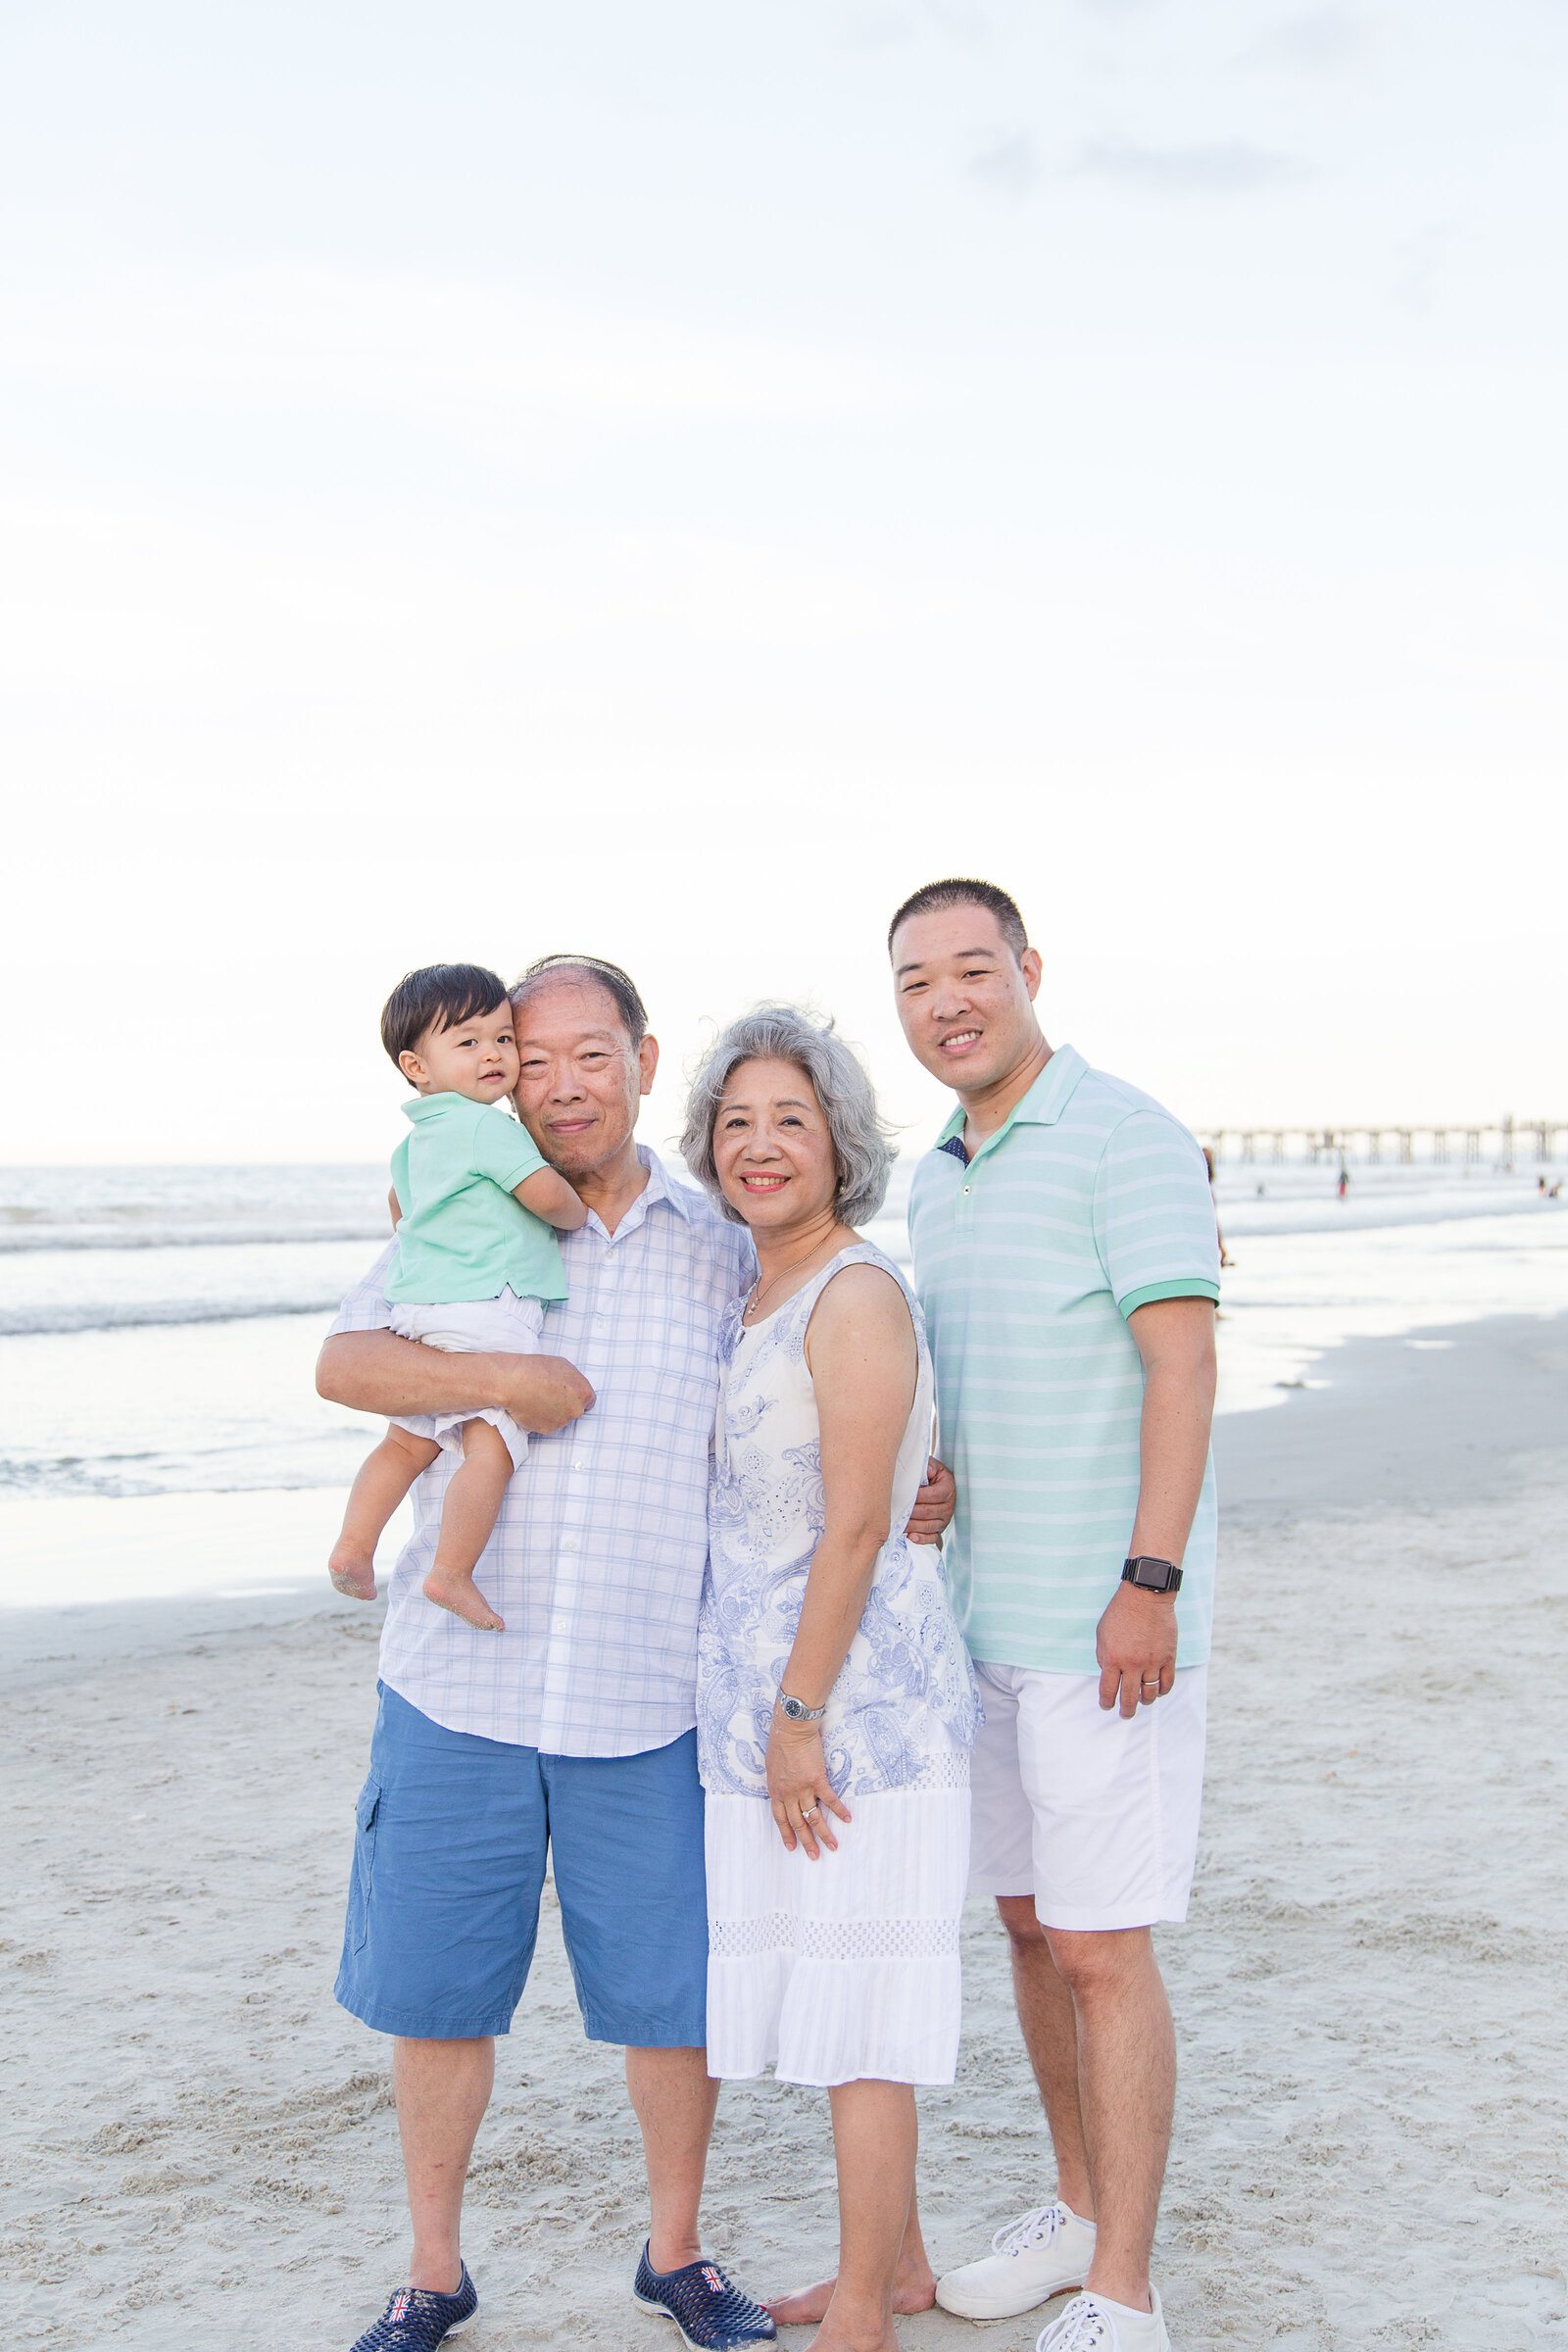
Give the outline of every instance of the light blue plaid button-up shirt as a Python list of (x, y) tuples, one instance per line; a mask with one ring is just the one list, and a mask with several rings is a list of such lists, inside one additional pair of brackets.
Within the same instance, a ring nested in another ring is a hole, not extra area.
[[(504, 1634), (481, 1633), (424, 1599), (420, 1588), (433, 1558), (443, 1493), (457, 1461), (446, 1451), (414, 1488), (416, 1529), (391, 1577), (380, 1649), (380, 1678), (425, 1715), (447, 1728), (569, 1756), (622, 1756), (664, 1745), (695, 1725), (697, 1620), (707, 1559), (707, 1491), (717, 1393), (716, 1332), (725, 1306), (756, 1275), (750, 1235), (724, 1218), (707, 1196), (672, 1182), (655, 1153), (638, 1149), (651, 1180), (611, 1237), (595, 1213), (578, 1231), (560, 1235), (569, 1298), (546, 1309), (541, 1348), (573, 1362), (597, 1392), (589, 1413), (552, 1436), (534, 1436), (475, 1574), (506, 1625)], [(389, 1328), (391, 1310), (382, 1288), (390, 1248), (342, 1305), (333, 1333)]]

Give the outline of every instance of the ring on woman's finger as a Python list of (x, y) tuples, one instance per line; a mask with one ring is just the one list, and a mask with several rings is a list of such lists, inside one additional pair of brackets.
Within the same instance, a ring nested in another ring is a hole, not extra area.
[(811, 1818), (819, 1811), (819, 1807), (813, 1805), (803, 1810), (803, 1819), (808, 1820)]

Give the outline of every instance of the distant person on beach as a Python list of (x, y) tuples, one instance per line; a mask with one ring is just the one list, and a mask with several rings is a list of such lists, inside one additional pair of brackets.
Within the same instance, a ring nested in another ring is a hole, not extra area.
[[(589, 1215), (561, 1245), (568, 1296), (546, 1312), (543, 1354), (445, 1354), (395, 1335), (385, 1254), (346, 1301), (319, 1358), (319, 1393), (356, 1409), (398, 1417), (502, 1410), (533, 1435), (525, 1471), (509, 1486), (478, 1574), (505, 1630), (483, 1633), (423, 1597), (453, 1456), (444, 1451), (414, 1488), (416, 1530), (391, 1578), (380, 1654), (380, 1701), (357, 1830), (337, 1998), (368, 2026), (394, 2036), (393, 2074), (415, 2240), (407, 2280), (358, 2348), (436, 2343), (478, 2305), (459, 2241), (466, 2171), (494, 2079), (494, 2036), (506, 2033), (529, 1973), (548, 1854), (586, 2034), (624, 2046), (627, 2088), (644, 2136), (652, 2221), (635, 2280), (639, 2298), (676, 2318), (688, 2344), (727, 2352), (774, 2337), (773, 2321), (702, 2254), (698, 2212), (716, 2095), (706, 2057), (708, 1922), (695, 1707), (698, 1613), (708, 1555), (708, 1481), (718, 1386), (716, 1344), (725, 1310), (758, 1272), (749, 1236), (635, 1142), (636, 1115), (659, 1062), (640, 996), (623, 971), (596, 957), (564, 956), (535, 962), (513, 991), (519, 1118), (542, 1154), (575, 1189)], [(944, 1474), (921, 1494), (909, 1533), (934, 1543), (952, 1515), (952, 1480)]]
[(1342, 1200), (1346, 1199), (1349, 1188), (1349, 1177), (1348, 1169), (1342, 1164), (1339, 1173), (1336, 1190), (1338, 1196)]
[[(1215, 1164), (1213, 1152), (1208, 1147), (1200, 1147), (1207, 1176), (1211, 1200), (1214, 1205), (1216, 1236), (1221, 1271), (1230, 1267), (1235, 1263), (1228, 1254), (1218, 1214), (1217, 1200), (1215, 1192)], [(1263, 1188), (1260, 1183), (1257, 1188), (1258, 1196), (1262, 1196)]]
[(1075, 2297), (1039, 2340), (1045, 2352), (1167, 2352), (1169, 2338), (1148, 2270), (1170, 2131), (1175, 2072), (1174, 2033), (1150, 1929), (1186, 1918), (1200, 1811), (1215, 1531), (1209, 1430), (1215, 1383), (1216, 1226), (1199, 1146), (1157, 1102), (1043, 1036), (1034, 1007), (1043, 969), (1013, 899), (991, 883), (955, 879), (924, 887), (899, 908), (888, 935), (897, 1005), (910, 1051), (958, 1097), (958, 1108), (915, 1171), (909, 1216), (914, 1271), (935, 1360), (941, 1448), (957, 1475), (957, 1507), (946, 1553), (956, 1609), (978, 1671), (984, 1716), (973, 1757), (973, 1889), (995, 1895), (1010, 1943), (1019, 2016), (1056, 2154), (1055, 2194), (998, 2230), (990, 2254), (947, 2274), (935, 2287), (944, 2308), (977, 2321), (1013, 2317), (1069, 2288)]
[(828, 2089), (837, 2157), (840, 2244), (837, 2282), (769, 2305), (780, 2325), (821, 2321), (820, 2343), (858, 2352), (895, 2352), (893, 2286), (912, 2206), (916, 2145), (915, 2084), (952, 2084), (960, 2032), (959, 1926), (969, 1869), (969, 1755), (978, 1714), (975, 1678), (951, 1609), (939, 1554), (911, 1546), (904, 1528), (928, 1470), (934, 1386), (919, 1308), (897, 1266), (854, 1229), (881, 1208), (892, 1157), (865, 1071), (832, 1029), (788, 1006), (766, 1006), (731, 1025), (711, 1049), (693, 1085), (682, 1148), (689, 1166), (757, 1246), (758, 1279), (726, 1311), (719, 1333), (720, 1393), (698, 1664), (698, 1754), (705, 1790), (709, 1918), (709, 2066), (715, 2078), (774, 2077)]
[[(589, 1214), (578, 1193), (545, 1160), (520, 1123), (498, 1109), (517, 1087), (518, 1061), (506, 984), (482, 966), (446, 963), (406, 973), (383, 1008), (380, 1031), (386, 1052), (417, 1096), (404, 1108), (413, 1128), (393, 1154), (391, 1205), (396, 1238), (384, 1284), (395, 1334), (444, 1351), (531, 1354), (539, 1351), (544, 1305), (566, 1296), (555, 1229), (577, 1230)], [(467, 1416), (458, 1413), (394, 1420), (356, 1477), (328, 1570), (337, 1589), (359, 1598), (373, 1595), (376, 1542), (415, 1481), (448, 1445), (461, 1456), (444, 1494), (434, 1559), (421, 1587), (425, 1597), (485, 1631), (505, 1629), (472, 1578), (510, 1482), (527, 1454), (527, 1437), (507, 1412), (492, 1408)]]

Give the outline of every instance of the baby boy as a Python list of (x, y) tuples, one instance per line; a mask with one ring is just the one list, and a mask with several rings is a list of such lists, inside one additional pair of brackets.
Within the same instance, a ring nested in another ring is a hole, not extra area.
[[(572, 1186), (547, 1164), (524, 1129), (494, 1107), (514, 1091), (519, 1067), (507, 990), (495, 972), (469, 964), (443, 964), (408, 973), (387, 1001), (381, 1019), (382, 1044), (417, 1097), (404, 1107), (413, 1129), (393, 1154), (390, 1203), (397, 1241), (385, 1286), (394, 1333), (447, 1351), (538, 1353), (544, 1304), (567, 1296), (554, 1229), (576, 1230), (588, 1214)], [(446, 1488), (435, 1558), (422, 1588), (426, 1597), (483, 1630), (505, 1630), (474, 1582), (473, 1570), (490, 1536), (509, 1481), (527, 1455), (527, 1437), (504, 1411), (414, 1417), (392, 1424), (356, 1478), (328, 1570), (339, 1587), (372, 1591), (375, 1544), (415, 1480), (446, 1447), (464, 1458)]]

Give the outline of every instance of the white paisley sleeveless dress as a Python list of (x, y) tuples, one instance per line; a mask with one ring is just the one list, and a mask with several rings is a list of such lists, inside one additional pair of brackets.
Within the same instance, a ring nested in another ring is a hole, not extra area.
[[(710, 1911), (709, 2071), (717, 2078), (755, 2077), (772, 2064), (779, 2079), (821, 2086), (868, 2078), (936, 2085), (953, 2082), (960, 2024), (959, 1924), (969, 1865), (969, 1753), (980, 1713), (976, 1682), (949, 1602), (939, 1549), (908, 1544), (903, 1532), (924, 1474), (932, 1431), (933, 1377), (919, 1306), (896, 1265), (870, 1244), (852, 1245), (767, 1320), (746, 1328), (736, 1301), (720, 1332), (720, 1389), (710, 1502), (710, 1560), (699, 1624), (698, 1722)], [(900, 1285), (917, 1337), (918, 1386), (894, 1473), (889, 1541), (879, 1553), (862, 1618), (829, 1699), (822, 1729), (829, 1778), (854, 1814), (816, 1863), (783, 1848), (766, 1796), (764, 1763), (770, 1719), (824, 1519), (817, 1408), (804, 1343), (817, 1300), (838, 1272), (853, 1264), (876, 1265)]]

